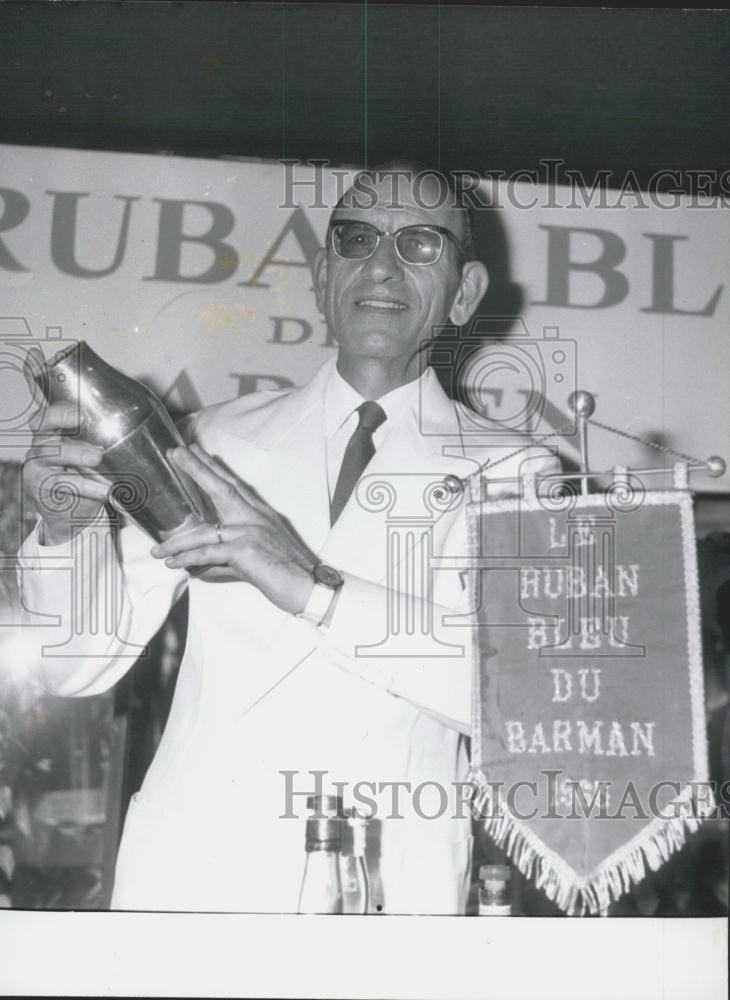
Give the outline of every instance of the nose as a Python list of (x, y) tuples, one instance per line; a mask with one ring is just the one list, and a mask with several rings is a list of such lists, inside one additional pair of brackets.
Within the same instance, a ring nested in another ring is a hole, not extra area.
[(374, 252), (364, 263), (364, 269), (365, 275), (375, 282), (380, 283), (390, 280), (399, 280), (403, 275), (402, 262), (398, 256), (395, 247), (395, 242), (392, 236), (382, 236)]

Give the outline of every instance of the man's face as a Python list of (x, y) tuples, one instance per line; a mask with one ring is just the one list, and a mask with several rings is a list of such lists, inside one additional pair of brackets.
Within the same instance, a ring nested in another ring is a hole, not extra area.
[[(350, 356), (389, 359), (413, 356), (422, 340), (432, 337), (436, 327), (446, 323), (461, 283), (463, 259), (455, 246), (446, 238), (440, 259), (432, 265), (410, 265), (398, 258), (393, 239), (382, 236), (372, 256), (364, 260), (343, 260), (329, 247), (320, 255), (315, 272), (316, 302), (341, 350)], [(449, 228), (461, 242), (465, 233), (462, 213), (453, 207), (450, 193), (441, 191), (434, 177), (424, 178), (414, 197), (413, 177), (387, 175), (370, 184), (366, 193), (351, 189), (345, 196), (343, 205), (335, 210), (332, 220), (345, 219), (367, 222), (390, 234), (407, 225), (426, 224)]]

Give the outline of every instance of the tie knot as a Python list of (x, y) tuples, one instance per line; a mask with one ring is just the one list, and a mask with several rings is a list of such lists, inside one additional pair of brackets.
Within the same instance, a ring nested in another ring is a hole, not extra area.
[(371, 401), (366, 401), (359, 407), (357, 411), (359, 415), (359, 426), (372, 434), (387, 418), (383, 409), (377, 402)]

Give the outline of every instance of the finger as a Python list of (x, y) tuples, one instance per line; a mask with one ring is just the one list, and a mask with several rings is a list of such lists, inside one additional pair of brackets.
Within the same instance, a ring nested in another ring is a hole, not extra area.
[(209, 454), (196, 443), (192, 443), (190, 447), (191, 452), (211, 471), (227, 481), (232, 485), (237, 486), (241, 481), (218, 460)]
[(212, 565), (225, 566), (229, 565), (229, 556), (228, 547), (220, 544), (204, 545), (177, 554), (165, 559), (165, 565), (171, 568), (185, 568), (193, 566)]
[(212, 471), (216, 473), (236, 488), (238, 493), (242, 495), (253, 506), (261, 506), (261, 502), (256, 494), (248, 484), (229, 470), (217, 459), (205, 452), (197, 443), (192, 443), (191, 448), (192, 452)]
[(86, 481), (99, 484), (108, 492), (116, 482), (112, 482), (102, 474), (92, 469), (80, 468), (78, 473), (83, 476)]
[(106, 501), (109, 487), (80, 474), (69, 471), (60, 470), (52, 472), (38, 483), (36, 493), (38, 502), (50, 509), (55, 509), (54, 505), (60, 497), (75, 497), (93, 500), (102, 503)]
[(238, 497), (237, 484), (235, 480), (225, 478), (212, 469), (188, 449), (184, 448), (174, 448), (168, 454), (172, 461), (184, 472), (188, 475), (214, 500), (219, 499), (223, 500), (228, 499), (234, 494)]
[[(177, 533), (151, 549), (151, 554), (156, 558), (163, 558), (204, 545), (214, 545), (219, 543), (218, 532), (216, 526), (206, 525), (201, 525), (187, 531)], [(223, 537), (223, 526), (221, 526), (221, 540)]]
[(99, 447), (57, 437), (52, 441), (34, 444), (29, 450), (26, 457), (27, 461), (39, 460), (61, 466), (86, 467), (93, 468), (99, 465), (103, 457), (103, 451)]
[(79, 430), (83, 423), (79, 406), (72, 403), (56, 403), (42, 406), (29, 420), (29, 426), (34, 430), (50, 431), (55, 430)]

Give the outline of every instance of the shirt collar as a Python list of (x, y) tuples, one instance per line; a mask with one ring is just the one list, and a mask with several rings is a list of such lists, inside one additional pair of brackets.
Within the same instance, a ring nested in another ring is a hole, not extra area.
[[(328, 439), (337, 433), (352, 414), (366, 400), (340, 374), (335, 363), (332, 368), (327, 384), (325, 398), (325, 410), (326, 434)], [(376, 400), (386, 413), (387, 420), (392, 422), (412, 400), (416, 400), (428, 377), (429, 369), (427, 368), (420, 377), (390, 391)]]

